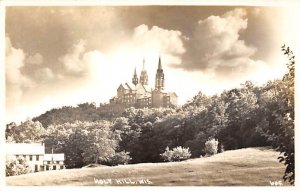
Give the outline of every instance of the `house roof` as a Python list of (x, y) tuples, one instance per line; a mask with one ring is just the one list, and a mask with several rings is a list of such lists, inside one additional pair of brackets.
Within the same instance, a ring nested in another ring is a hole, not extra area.
[(5, 144), (6, 152), (7, 154), (14, 155), (43, 155), (45, 152), (45, 148), (44, 144), (40, 143), (7, 143)]
[(64, 153), (58, 153), (56, 154), (45, 154), (44, 157), (44, 161), (53, 161), (51, 160), (56, 161), (64, 161)]

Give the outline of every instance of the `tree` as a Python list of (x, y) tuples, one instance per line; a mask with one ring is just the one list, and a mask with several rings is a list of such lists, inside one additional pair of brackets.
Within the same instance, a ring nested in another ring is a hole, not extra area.
[(193, 99), (189, 101), (182, 107), (184, 108), (188, 108), (190, 106), (194, 106), (198, 107), (203, 106), (205, 107), (211, 104), (211, 98), (208, 96), (207, 96), (200, 91), (197, 95), (192, 98)]
[(218, 150), (218, 144), (219, 144), (218, 140), (217, 140), (213, 138), (210, 139), (205, 142), (205, 151), (207, 155), (212, 155), (217, 154)]
[(67, 123), (63, 124), (68, 133), (66, 141), (64, 145), (63, 146), (62, 151), (65, 155), (65, 163), (67, 168), (80, 168), (85, 164), (83, 155), (84, 149), (83, 145), (86, 145), (87, 137), (88, 133), (85, 127), (86, 127), (85, 122), (75, 121), (77, 122), (71, 123)]
[(5, 136), (6, 142), (15, 142), (14, 138), (15, 134), (15, 131), (17, 126), (15, 122), (10, 122), (12, 123), (6, 124)]
[(49, 125), (46, 131), (46, 135), (44, 141), (46, 148), (46, 153), (50, 153), (53, 148), (54, 152), (62, 152), (63, 148), (67, 141), (71, 132), (71, 129), (68, 130), (68, 123), (64, 124), (58, 125)]
[(31, 170), (31, 169), (27, 163), (27, 161), (21, 156), (15, 159), (11, 156), (7, 156), (6, 159), (6, 176), (12, 176), (17, 175), (26, 174), (32, 171)]
[(121, 164), (128, 164), (132, 158), (130, 157), (129, 152), (121, 151), (122, 152), (118, 152), (113, 155), (109, 157), (108, 162), (109, 165), (115, 166)]
[(87, 138), (86, 142), (82, 144), (84, 161), (98, 163), (98, 161), (106, 162), (110, 159), (109, 158), (113, 156), (118, 145), (118, 140), (119, 142), (120, 138), (119, 134), (110, 130), (110, 123), (109, 123), (105, 121), (98, 121), (100, 122), (96, 122), (88, 124), (87, 125), (88, 129)]
[(41, 123), (37, 121), (35, 121), (35, 122), (30, 119), (26, 121), (21, 123), (19, 126), (15, 127), (14, 134), (14, 138), (15, 142), (20, 143), (27, 142), (25, 143), (35, 142), (39, 142), (43, 141), (44, 136), (46, 132)]
[(232, 149), (236, 149), (251, 146), (251, 140), (250, 142), (247, 140), (249, 136), (255, 133), (255, 129), (256, 125), (252, 123), (254, 119), (256, 114), (255, 112), (258, 107), (257, 96), (253, 91), (249, 81), (245, 86), (239, 89), (236, 88), (225, 92), (221, 95), (221, 99), (223, 99), (228, 106), (226, 108), (226, 115), (228, 116), (228, 120), (225, 128), (220, 131), (216, 137), (224, 146), (226, 150)]
[(279, 162), (283, 162), (286, 166), (286, 169), (283, 178), (286, 182), (287, 179), (291, 184), (294, 184), (295, 173), (294, 164), (294, 97), (294, 84), (295, 72), (294, 74), (295, 66), (295, 57), (289, 47), (285, 47), (285, 45), (281, 48), (285, 55), (287, 55), (289, 61), (287, 65), (288, 69), (288, 73), (284, 75), (283, 80), (275, 80), (274, 82), (270, 82), (266, 85), (265, 90), (262, 95), (262, 99), (264, 104), (261, 104), (261, 111), (266, 117), (262, 119), (258, 125), (257, 129), (261, 134), (265, 136), (272, 145), (275, 150), (279, 151), (282, 155), (278, 157)]

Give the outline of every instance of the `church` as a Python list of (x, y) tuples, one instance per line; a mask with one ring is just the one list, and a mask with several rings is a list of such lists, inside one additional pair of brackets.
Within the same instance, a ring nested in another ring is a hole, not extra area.
[(159, 57), (158, 65), (155, 80), (155, 87), (153, 88), (149, 87), (148, 82), (148, 76), (147, 72), (145, 68), (145, 60), (143, 60), (143, 67), (139, 79), (135, 68), (131, 83), (126, 82), (119, 85), (117, 89), (117, 95), (110, 100), (110, 105), (121, 105), (126, 108), (130, 107), (141, 108), (160, 108), (158, 107), (168, 108), (173, 107), (177, 105), (177, 99), (178, 97), (175, 92), (167, 92), (163, 89), (165, 89), (165, 78), (161, 62), (161, 58)]

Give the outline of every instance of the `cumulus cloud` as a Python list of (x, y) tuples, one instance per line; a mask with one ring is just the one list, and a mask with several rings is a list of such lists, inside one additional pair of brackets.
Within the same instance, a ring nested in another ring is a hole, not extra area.
[[(105, 56), (99, 50), (87, 51), (85, 45), (85, 40), (80, 40), (74, 44), (70, 51), (59, 59), (60, 63), (63, 67), (56, 73), (49, 67), (44, 65), (42, 55), (38, 53), (31, 55), (27, 54), (24, 50), (14, 48), (8, 36), (6, 39), (6, 104), (8, 121), (13, 119), (8, 118), (10, 117), (16, 119), (18, 115), (23, 121), (25, 116), (33, 116), (52, 108), (55, 103), (61, 105), (65, 103), (72, 104), (77, 104), (81, 102), (89, 100), (90, 96), (98, 97), (105, 96), (107, 100), (109, 95), (97, 90), (97, 86), (104, 88), (111, 74), (109, 71), (109, 65), (106, 64)], [(48, 102), (45, 106), (45, 96), (49, 97), (49, 93), (51, 99), (60, 99), (60, 101), (50, 104)], [(39, 109), (28, 111), (25, 109), (28, 107), (35, 107)], [(74, 92), (77, 96), (71, 99), (70, 96)], [(54, 91), (56, 95), (51, 95)]]
[(76, 74), (85, 72), (86, 66), (82, 61), (82, 54), (84, 53), (85, 49), (85, 43), (87, 43), (83, 40), (80, 40), (77, 44), (73, 45), (73, 46), (69, 53), (60, 58), (59, 59), (59, 60), (63, 65), (66, 71), (72, 73)]
[(198, 21), (195, 31), (193, 35), (186, 44), (189, 48), (185, 56), (186, 62), (180, 66), (187, 70), (195, 70), (207, 72), (210, 72), (213, 77), (223, 77), (228, 74), (232, 75), (232, 78), (227, 80), (233, 80), (234, 78), (244, 76), (239, 80), (251, 79), (253, 72), (260, 68), (265, 68), (266, 63), (258, 60), (257, 61), (250, 58), (256, 53), (257, 49), (253, 46), (247, 45), (245, 41), (241, 39), (240, 33), (247, 28), (247, 12), (243, 9), (235, 9), (220, 16), (209, 16), (208, 18)]
[(47, 67), (44, 67), (40, 69), (37, 69), (35, 73), (33, 74), (35, 79), (37, 79), (41, 82), (46, 82), (55, 78), (56, 77), (52, 70), (51, 69)]
[(12, 46), (10, 39), (6, 36), (6, 57), (5, 61), (6, 63), (5, 67), (6, 73), (6, 105), (9, 107), (13, 107), (20, 99), (23, 93), (23, 89), (30, 87), (34, 85), (34, 82), (29, 78), (23, 74), (21, 72), (22, 67), (24, 67), (25, 55), (24, 51), (21, 49), (17, 49)]
[(23, 49), (18, 49), (13, 46), (9, 37), (6, 37), (6, 53), (5, 62), (6, 84), (6, 109), (8, 114), (8, 120), (12, 120), (9, 117), (19, 116), (21, 110), (26, 110), (25, 104), (23, 103), (26, 98), (29, 91), (30, 92), (35, 94), (39, 94), (39, 89), (42, 83), (48, 82), (56, 77), (52, 70), (50, 68), (43, 66), (43, 56), (38, 53), (31, 55), (27, 54)]
[(25, 62), (33, 65), (41, 65), (43, 62), (43, 56), (39, 53), (37, 53), (33, 55), (30, 55), (27, 57)]
[(98, 50), (88, 51), (86, 49), (86, 41), (84, 40), (79, 40), (78, 43), (75, 43), (69, 52), (58, 59), (61, 63), (65, 69), (60, 73), (64, 73), (72, 75), (79, 76), (77, 77), (87, 76), (90, 78), (95, 78), (99, 77), (99, 73), (105, 72), (106, 67), (106, 63), (104, 54)]
[(174, 54), (181, 54), (185, 52), (185, 50), (183, 46), (182, 37), (182, 33), (179, 31), (169, 30), (154, 26), (150, 29), (147, 25), (143, 24), (134, 29), (133, 40), (141, 44), (141, 46), (144, 46), (151, 49), (155, 49), (161, 52), (168, 52)]
[(108, 69), (109, 67), (104, 54), (98, 50), (94, 50), (92, 51), (86, 52), (83, 56), (83, 63), (86, 63), (86, 70), (89, 74), (90, 77), (94, 79), (98, 79), (100, 77), (99, 75), (100, 73), (102, 77), (104, 75), (106, 76), (109, 71)]
[(181, 64), (181, 55), (186, 51), (184, 47), (183, 42), (185, 38), (180, 31), (164, 29), (156, 26), (154, 26), (151, 28), (144, 24), (137, 26), (134, 30), (132, 40), (135, 47), (139, 49), (144, 50), (145, 53), (149, 52), (153, 52), (159, 54), (164, 55), (166, 63), (173, 64)]

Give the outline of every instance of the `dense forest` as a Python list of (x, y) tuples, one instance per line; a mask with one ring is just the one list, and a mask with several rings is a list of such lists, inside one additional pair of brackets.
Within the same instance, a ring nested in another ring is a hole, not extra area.
[(54, 152), (65, 152), (67, 168), (78, 168), (91, 163), (99, 163), (109, 165), (132, 163), (155, 162), (170, 161), (168, 153), (180, 153), (187, 158), (205, 156), (215, 153), (208, 150), (209, 143), (216, 146), (216, 152), (248, 147), (271, 146), (282, 153), (277, 160), (286, 164), (286, 171), (283, 178), (294, 184), (294, 70), (295, 64), (294, 57), (290, 49), (283, 46), (282, 50), (288, 59), (288, 72), (283, 78), (270, 81), (261, 86), (257, 86), (248, 80), (238, 88), (223, 91), (220, 95), (208, 96), (200, 92), (184, 105), (175, 109), (165, 108), (140, 109), (128, 108), (119, 116), (106, 116), (101, 112), (101, 108), (92, 103), (81, 104), (76, 107), (65, 107), (49, 111), (42, 115), (17, 125), (13, 122), (7, 125), (6, 136), (7, 142), (45, 142), (48, 153), (53, 146)]
[(55, 108), (39, 116), (32, 119), (34, 121), (38, 121), (46, 128), (50, 125), (66, 123), (67, 122), (73, 122), (77, 120), (82, 121), (87, 121), (91, 122), (100, 120), (106, 120), (111, 121), (115, 118), (122, 115), (120, 114), (122, 113), (115, 113), (115, 116), (111, 113), (105, 112), (103, 109), (103, 105), (105, 104), (101, 104), (98, 108), (95, 103), (82, 103), (77, 105), (77, 107), (68, 106), (64, 106), (61, 108)]

